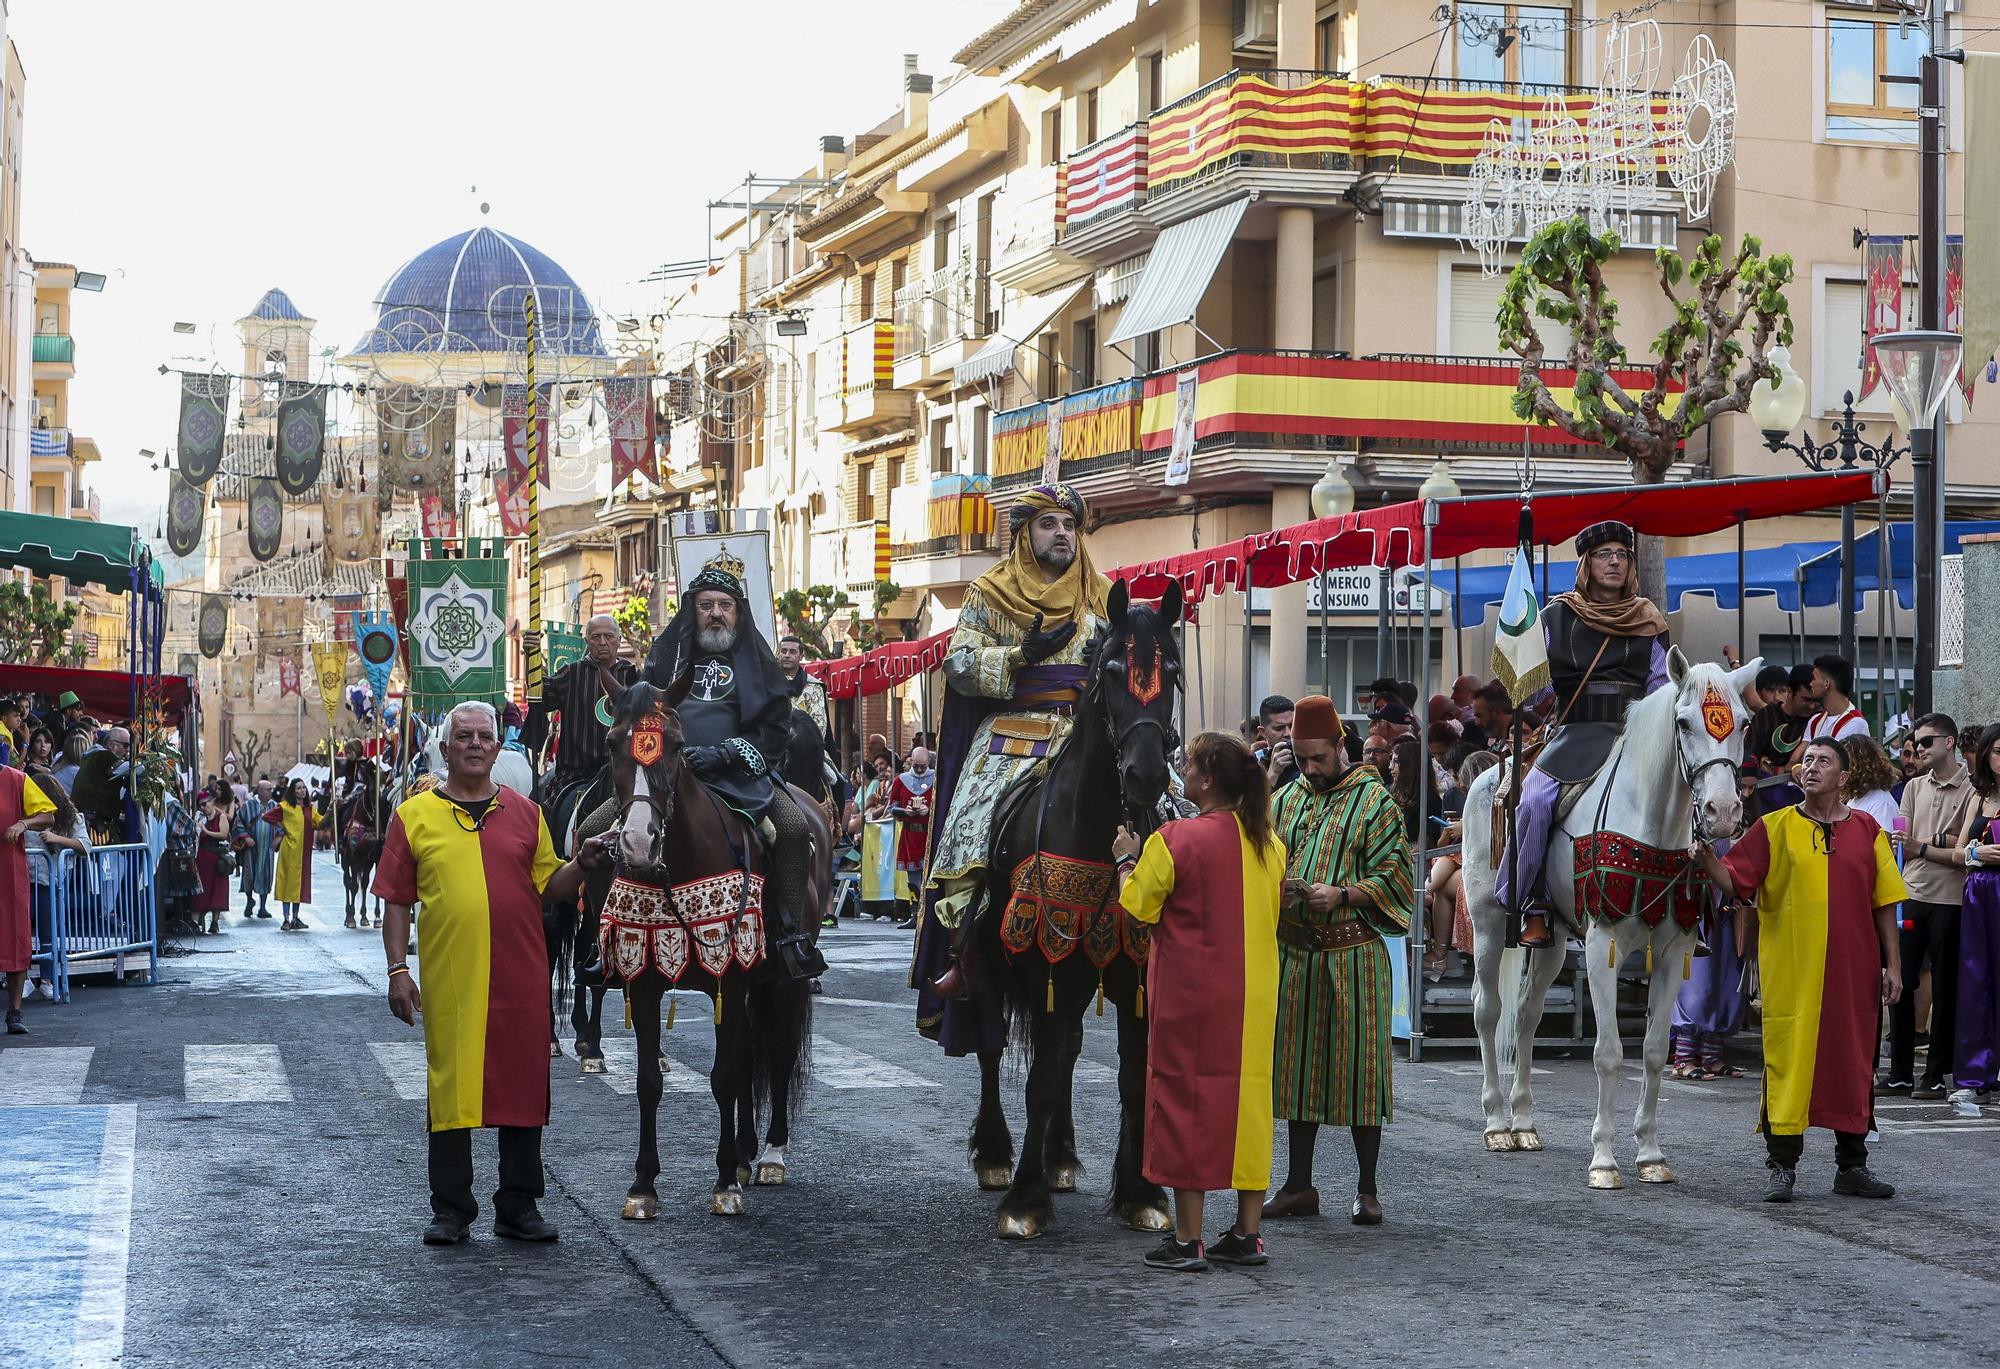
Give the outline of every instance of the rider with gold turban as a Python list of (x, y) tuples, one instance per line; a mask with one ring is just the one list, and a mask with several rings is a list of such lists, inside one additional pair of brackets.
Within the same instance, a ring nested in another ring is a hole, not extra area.
[(1623, 731), (1626, 708), (1667, 681), (1667, 625), (1656, 604), (1638, 593), (1635, 530), (1620, 521), (1604, 521), (1584, 529), (1575, 540), (1579, 558), (1575, 590), (1554, 596), (1544, 616), (1548, 662), (1554, 691), (1551, 734), (1519, 790), (1514, 851), (1504, 854), (1497, 870), (1497, 897), (1510, 910), (1517, 890), (1523, 908), (1520, 945), (1542, 947), (1553, 940), (1540, 880), (1561, 787), (1594, 779)]
[[(937, 993), (920, 1001), (919, 1029), (937, 1035), (945, 1001), (963, 997), (966, 985), (956, 963), (930, 983), (950, 958), (953, 934), (980, 912), (993, 819), (1001, 796), (1010, 786), (1045, 768), (1071, 732), (1071, 715), (1085, 684), (1087, 652), (1105, 618), (1110, 582), (1095, 569), (1082, 535), (1088, 509), (1080, 495), (1065, 485), (1031, 489), (1010, 509), (1011, 554), (969, 586), (943, 668), (947, 689), (937, 760), (930, 849), (912, 985)], [(946, 1026), (942, 1039), (948, 1051), (974, 1050)]]

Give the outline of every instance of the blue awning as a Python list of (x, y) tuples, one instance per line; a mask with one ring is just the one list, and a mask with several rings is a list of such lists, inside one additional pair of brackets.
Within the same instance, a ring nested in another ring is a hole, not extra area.
[[(1898, 601), (1904, 609), (1914, 608), (1913, 569), (1913, 526), (1907, 523), (1891, 523), (1888, 529), (1890, 536), (1890, 568)], [(1833, 605), (1839, 600), (1839, 551), (1837, 542), (1827, 551), (1805, 563), (1805, 602), (1811, 606)], [(1879, 588), (1879, 534), (1873, 529), (1856, 537), (1855, 557), (1856, 608), (1861, 607), (1861, 596)], [(1963, 536), (2000, 532), (2000, 521), (1962, 521), (1945, 523), (1942, 555), (1956, 554)]]
[[(1749, 550), (1744, 557), (1744, 584), (1747, 594), (1775, 596), (1782, 611), (1796, 611), (1800, 606), (1800, 568), (1831, 553), (1837, 563), (1838, 542), (1806, 542)], [(1719, 609), (1737, 609), (1737, 555), (1732, 551), (1672, 557), (1666, 560), (1668, 610), (1678, 610), (1685, 594), (1711, 594)], [(1458, 626), (1477, 626), (1483, 621), (1487, 607), (1502, 601), (1509, 567), (1501, 565), (1465, 569), (1462, 575), (1441, 570), (1431, 578), (1450, 598)], [(1551, 564), (1549, 590), (1557, 592), (1571, 588), (1573, 568), (1565, 562)], [(1825, 603), (1831, 603), (1837, 594), (1837, 565), (1834, 572), (1835, 588), (1828, 589)], [(1812, 604), (1811, 583), (1808, 579), (1806, 601)]]

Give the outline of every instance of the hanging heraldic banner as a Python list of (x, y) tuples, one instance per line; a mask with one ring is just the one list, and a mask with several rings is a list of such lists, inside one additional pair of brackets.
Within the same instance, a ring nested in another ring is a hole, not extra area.
[(655, 456), (654, 426), (650, 380), (645, 378), (609, 378), (603, 381), (603, 398), (607, 414), (612, 453), (612, 484), (614, 489), (635, 472), (654, 484), (660, 483)]
[(463, 558), (421, 559), (421, 543), (411, 543), (408, 571), (410, 615), (405, 628), (411, 645), (411, 696), (416, 708), (428, 712), (450, 703), (482, 699), (499, 707), (507, 692), (506, 627), (508, 566), (503, 540), (474, 538)]
[(378, 714), (385, 699), (390, 677), (396, 658), (399, 639), (396, 627), (390, 615), (382, 610), (360, 612), (357, 618), (357, 648)]
[(276, 427), (276, 474), (280, 486), (290, 495), (302, 495), (313, 487), (321, 473), (326, 419), (327, 385), (294, 386), (287, 384), (283, 390), (288, 396), (279, 405)]
[(226, 642), (229, 620), (228, 600), (221, 593), (203, 594), (200, 607), (198, 625), (198, 642), (201, 655), (212, 659), (220, 656)]
[(260, 562), (269, 562), (278, 553), (283, 527), (284, 500), (277, 480), (267, 475), (251, 478), (249, 485), (247, 516), (248, 544), (252, 556)]
[(229, 377), (221, 375), (187, 373), (183, 375), (178, 442), (180, 472), (186, 480), (198, 486), (205, 486), (219, 469), (223, 454), (229, 393)]
[(178, 556), (188, 556), (199, 547), (205, 521), (207, 496), (204, 488), (185, 479), (179, 471), (173, 471), (169, 475), (170, 485), (167, 515), (166, 540), (171, 551)]

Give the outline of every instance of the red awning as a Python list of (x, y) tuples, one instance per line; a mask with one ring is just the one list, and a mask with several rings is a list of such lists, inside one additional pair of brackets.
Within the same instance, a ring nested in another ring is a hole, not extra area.
[[(1855, 471), (1596, 489), (1524, 496), (1517, 494), (1439, 501), (1429, 550), (1432, 561), (1515, 546), (1522, 505), (1532, 505), (1535, 541), (1551, 545), (1570, 540), (1586, 526), (1609, 519), (1623, 520), (1641, 533), (1665, 537), (1695, 536), (1752, 521), (1840, 507), (1875, 497), (1873, 472)], [(1213, 593), (1296, 584), (1327, 570), (1376, 566), (1394, 569), (1423, 563), (1423, 501), (1408, 501), (1249, 535), (1232, 542), (1114, 569), (1108, 576), (1126, 581), (1136, 598), (1157, 599), (1170, 579), (1179, 582), (1189, 605)], [(853, 656), (807, 664), (835, 699), (880, 693), (942, 661), (949, 632), (916, 642), (893, 643)]]
[[(66, 691), (76, 692), (89, 715), (102, 721), (129, 721), (132, 714), (133, 675), (123, 672), (0, 664), (0, 691), (41, 695), (50, 706)], [(191, 682), (187, 677), (167, 675), (156, 679), (166, 724), (178, 725), (191, 699)], [(141, 677), (143, 683), (152, 683), (150, 677)]]

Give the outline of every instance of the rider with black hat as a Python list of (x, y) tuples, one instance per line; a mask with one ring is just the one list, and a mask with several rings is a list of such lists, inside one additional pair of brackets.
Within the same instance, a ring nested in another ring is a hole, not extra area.
[(792, 699), (782, 666), (752, 618), (744, 589), (743, 562), (724, 550), (702, 567), (686, 587), (676, 615), (654, 643), (645, 666), (645, 680), (664, 690), (685, 677), (689, 688), (678, 708), (685, 743), (684, 762), (712, 793), (755, 825), (768, 818), (773, 838), (763, 912), (775, 931), (769, 955), (787, 978), (811, 978), (825, 971), (825, 960), (801, 930), (811, 854), (808, 823), (776, 773), (789, 738)]
[(1575, 541), (1579, 559), (1575, 590), (1554, 596), (1543, 616), (1554, 699), (1551, 735), (1519, 790), (1514, 852), (1504, 855), (1497, 870), (1497, 896), (1509, 908), (1517, 889), (1523, 905), (1520, 945), (1544, 947), (1552, 941), (1546, 896), (1539, 886), (1558, 795), (1563, 785), (1587, 782), (1602, 768), (1623, 728), (1627, 707), (1667, 681), (1667, 624), (1654, 602), (1638, 594), (1635, 530), (1620, 521), (1604, 521), (1583, 529)]

